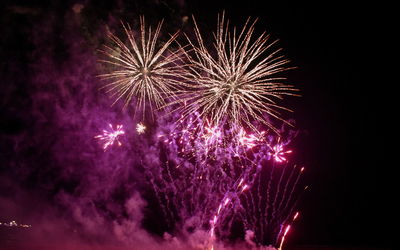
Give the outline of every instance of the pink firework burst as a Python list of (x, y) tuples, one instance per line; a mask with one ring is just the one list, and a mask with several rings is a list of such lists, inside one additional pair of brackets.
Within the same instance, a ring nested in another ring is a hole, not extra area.
[(125, 134), (124, 130), (122, 128), (124, 127), (121, 125), (116, 125), (116, 126), (115, 130), (112, 125), (113, 124), (109, 124), (110, 130), (103, 130), (103, 133), (96, 136), (93, 138), (99, 139), (103, 144), (103, 149), (106, 150), (107, 150), (108, 147), (113, 145), (115, 141), (120, 147), (123, 144), (120, 142), (118, 137), (121, 135)]
[(293, 152), (291, 151), (293, 150), (286, 150), (285, 152), (284, 145), (284, 144), (279, 142), (279, 138), (278, 140), (278, 143), (275, 145), (270, 147), (271, 152), (268, 153), (275, 161), (279, 163), (286, 162), (287, 160), (286, 155)]

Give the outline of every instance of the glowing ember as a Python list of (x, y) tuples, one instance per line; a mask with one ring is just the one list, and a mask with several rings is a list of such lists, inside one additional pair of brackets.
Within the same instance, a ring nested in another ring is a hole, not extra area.
[(299, 214), (299, 212), (296, 212), (293, 218), (293, 221), (297, 219)]

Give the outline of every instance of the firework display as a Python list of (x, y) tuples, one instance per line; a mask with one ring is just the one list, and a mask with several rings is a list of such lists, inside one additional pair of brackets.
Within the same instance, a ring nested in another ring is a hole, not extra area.
[(103, 148), (105, 151), (109, 147), (116, 143), (119, 145), (117, 146), (121, 146), (123, 144), (119, 141), (119, 137), (125, 133), (122, 125), (117, 125), (115, 129), (113, 128), (112, 124), (109, 124), (109, 126), (110, 130), (103, 130), (103, 133), (94, 137), (95, 138), (99, 140), (103, 143)]
[[(290, 109), (276, 102), (288, 95), (297, 95), (295, 87), (283, 83), (284, 78), (278, 74), (287, 70), (288, 60), (279, 55), (281, 49), (272, 49), (276, 42), (270, 42), (269, 34), (263, 33), (257, 37), (253, 36), (256, 21), (247, 20), (242, 29), (231, 28), (223, 12), (219, 19), (212, 47), (207, 45), (194, 18), (194, 40), (185, 34), (189, 46), (178, 45), (176, 52), (168, 50), (178, 33), (159, 46), (161, 22), (153, 35), (150, 29), (146, 35), (144, 17), (140, 19), (139, 35), (127, 25), (122, 25), (129, 40), (127, 45), (112, 33), (108, 36), (115, 44), (117, 48), (106, 46), (105, 54), (111, 59), (104, 61), (114, 69), (101, 77), (112, 80), (107, 86), (119, 101), (124, 95), (126, 106), (135, 97), (136, 108), (144, 111), (146, 106), (155, 104), (157, 108), (163, 107), (168, 109), (152, 128), (152, 132), (141, 122), (133, 126), (138, 136), (153, 133), (157, 140), (158, 160), (144, 153), (140, 158), (147, 180), (153, 191), (167, 225), (166, 232), (184, 238), (198, 231), (207, 232), (202, 244), (201, 249), (217, 249), (218, 244), (228, 241), (233, 232), (251, 235), (251, 241), (257, 246), (269, 246), (281, 249), (291, 226), (299, 213), (294, 210), (297, 200), (303, 190), (298, 184), (304, 169), (290, 163), (291, 149), (287, 148), (292, 136), (286, 134), (292, 124), (281, 116), (280, 111)], [(116, 130), (110, 125), (111, 130), (95, 137), (103, 141), (104, 151), (115, 142), (119, 144), (118, 137), (123, 134), (122, 125), (118, 125)]]

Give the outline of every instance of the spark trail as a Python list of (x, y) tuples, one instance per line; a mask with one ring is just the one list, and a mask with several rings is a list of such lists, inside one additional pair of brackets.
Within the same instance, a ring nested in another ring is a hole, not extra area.
[(139, 134), (143, 134), (146, 130), (146, 126), (142, 123), (138, 123), (136, 126), (136, 132)]

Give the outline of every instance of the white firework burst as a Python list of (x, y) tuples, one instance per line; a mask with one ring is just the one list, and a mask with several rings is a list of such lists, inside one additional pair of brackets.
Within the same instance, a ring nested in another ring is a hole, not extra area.
[(165, 43), (161, 44), (158, 40), (163, 22), (160, 22), (153, 33), (150, 26), (147, 32), (144, 17), (140, 17), (140, 33), (139, 38), (135, 38), (135, 33), (128, 24), (121, 23), (128, 39), (126, 44), (119, 38), (110, 32), (108, 34), (109, 39), (114, 43), (115, 47), (105, 46), (105, 50), (100, 50), (107, 56), (107, 60), (100, 60), (115, 67), (110, 73), (102, 74), (99, 76), (109, 82), (104, 86), (112, 95), (115, 99), (114, 103), (123, 98), (125, 99), (125, 108), (132, 100), (136, 102), (136, 109), (142, 110), (144, 114), (147, 103), (153, 112), (153, 104), (158, 108), (165, 106), (165, 98), (173, 97), (179, 83), (178, 77), (184, 73), (181, 63), (182, 48), (179, 47), (172, 52), (169, 48), (178, 35), (178, 32), (172, 35)]
[(281, 110), (291, 111), (275, 102), (287, 95), (294, 95), (297, 90), (292, 86), (281, 83), (285, 79), (276, 75), (291, 68), (285, 67), (289, 61), (279, 54), (281, 49), (270, 51), (276, 41), (270, 42), (269, 36), (264, 32), (257, 38), (253, 38), (254, 28), (256, 21), (251, 22), (249, 17), (239, 33), (235, 27), (230, 31), (229, 26), (229, 20), (225, 20), (223, 13), (218, 19), (217, 32), (213, 34), (213, 50), (207, 48), (194, 18), (194, 27), (195, 40), (191, 39), (186, 35), (191, 49), (184, 53), (190, 63), (189, 70), (192, 79), (180, 93), (179, 99), (173, 103), (184, 103), (176, 109), (181, 111), (184, 118), (195, 112), (199, 113), (209, 123), (213, 126), (222, 126), (227, 123), (238, 128), (246, 126), (257, 132), (257, 128), (253, 125), (253, 121), (258, 121), (278, 133), (278, 129), (270, 122), (270, 117), (286, 122), (280, 115)]

